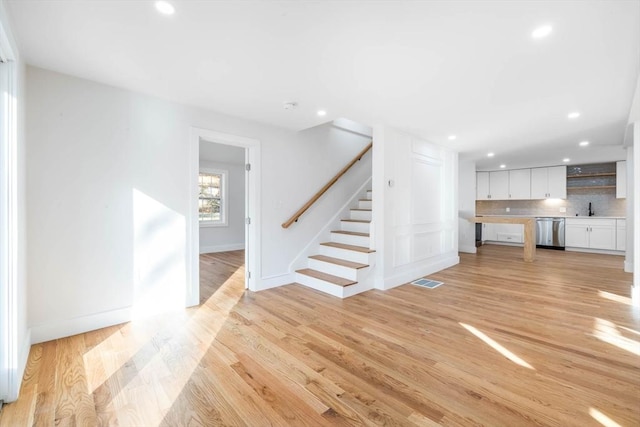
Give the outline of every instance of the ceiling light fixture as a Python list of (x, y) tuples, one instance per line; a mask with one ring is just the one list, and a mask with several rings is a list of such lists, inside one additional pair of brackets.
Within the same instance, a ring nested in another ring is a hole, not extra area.
[(589, 145), (589, 141), (588, 141), (584, 140), (586, 141), (582, 141), (578, 144), (582, 147), (585, 147)]
[(171, 15), (175, 13), (175, 8), (173, 5), (166, 1), (161, 0), (155, 2), (155, 7), (158, 12), (165, 15)]
[(562, 161), (566, 163), (570, 161), (570, 158), (564, 158)]
[(501, 164), (500, 167), (500, 168), (504, 168), (502, 169), (506, 168), (506, 165), (505, 164)]
[(495, 154), (492, 152), (490, 152), (486, 155), (489, 157), (494, 157)]
[(448, 138), (450, 140), (454, 140), (456, 139), (456, 135), (449, 135)]
[(570, 119), (575, 119), (581, 116), (579, 112), (572, 112), (567, 115), (567, 117)]
[(327, 112), (324, 110), (318, 110), (317, 113), (318, 116), (326, 116)]
[(535, 29), (531, 34), (532, 38), (536, 39), (540, 39), (548, 36), (552, 31), (552, 27), (549, 25), (545, 25)]

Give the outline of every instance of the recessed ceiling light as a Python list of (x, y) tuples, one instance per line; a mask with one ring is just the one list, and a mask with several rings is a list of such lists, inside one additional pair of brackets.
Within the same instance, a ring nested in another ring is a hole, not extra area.
[(552, 27), (549, 25), (546, 25), (539, 27), (534, 30), (531, 35), (533, 39), (538, 39), (546, 37), (552, 32)]
[(489, 157), (494, 157), (495, 154), (492, 152), (490, 152), (486, 155)]
[(456, 139), (456, 135), (449, 135), (448, 138), (450, 140), (454, 140)]
[(324, 110), (318, 110), (317, 113), (318, 116), (324, 116), (328, 113)]
[(589, 145), (589, 141), (588, 141), (584, 140), (586, 141), (582, 141), (578, 144), (583, 147), (584, 147)]
[(570, 119), (574, 119), (580, 117), (580, 113), (578, 112), (573, 112), (569, 113), (567, 117)]
[(500, 167), (501, 168), (506, 168), (506, 165), (505, 164), (501, 164)]
[(157, 10), (159, 12), (166, 15), (171, 15), (175, 13), (175, 9), (173, 5), (166, 1), (156, 1), (155, 3), (155, 7)]
[(568, 158), (564, 158), (562, 161), (566, 163), (570, 161), (570, 159)]

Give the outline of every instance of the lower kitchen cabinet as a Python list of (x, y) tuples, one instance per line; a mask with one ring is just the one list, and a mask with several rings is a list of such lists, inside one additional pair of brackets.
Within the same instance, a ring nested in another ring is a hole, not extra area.
[(482, 240), (485, 241), (512, 243), (523, 243), (523, 236), (524, 228), (522, 224), (509, 224), (487, 223), (483, 223), (483, 229)]
[(619, 219), (615, 221), (617, 225), (616, 230), (616, 250), (621, 251), (626, 251), (626, 220), (622, 219)]
[(579, 219), (567, 218), (565, 226), (565, 243), (567, 247), (584, 248), (591, 249), (616, 250), (616, 219)]

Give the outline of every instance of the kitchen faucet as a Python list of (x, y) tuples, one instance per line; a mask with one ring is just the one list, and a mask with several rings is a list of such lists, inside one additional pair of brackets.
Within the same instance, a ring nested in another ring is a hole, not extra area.
[(592, 211), (592, 204), (593, 203), (589, 202), (588, 212), (588, 216), (594, 216), (595, 214), (596, 213)]

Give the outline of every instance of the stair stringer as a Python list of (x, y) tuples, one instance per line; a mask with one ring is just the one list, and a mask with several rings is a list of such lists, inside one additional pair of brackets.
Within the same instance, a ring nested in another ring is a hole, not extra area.
[[(341, 219), (348, 216), (353, 204), (356, 203), (363, 193), (366, 193), (366, 190), (371, 183), (372, 178), (370, 177), (359, 187), (347, 201), (325, 225), (319, 231), (293, 260), (289, 266), (289, 272), (295, 275), (295, 271), (306, 267), (308, 262), (308, 257), (316, 254), (318, 246), (323, 242), (330, 241), (331, 231), (339, 229)], [(371, 269), (373, 265), (368, 268)]]

